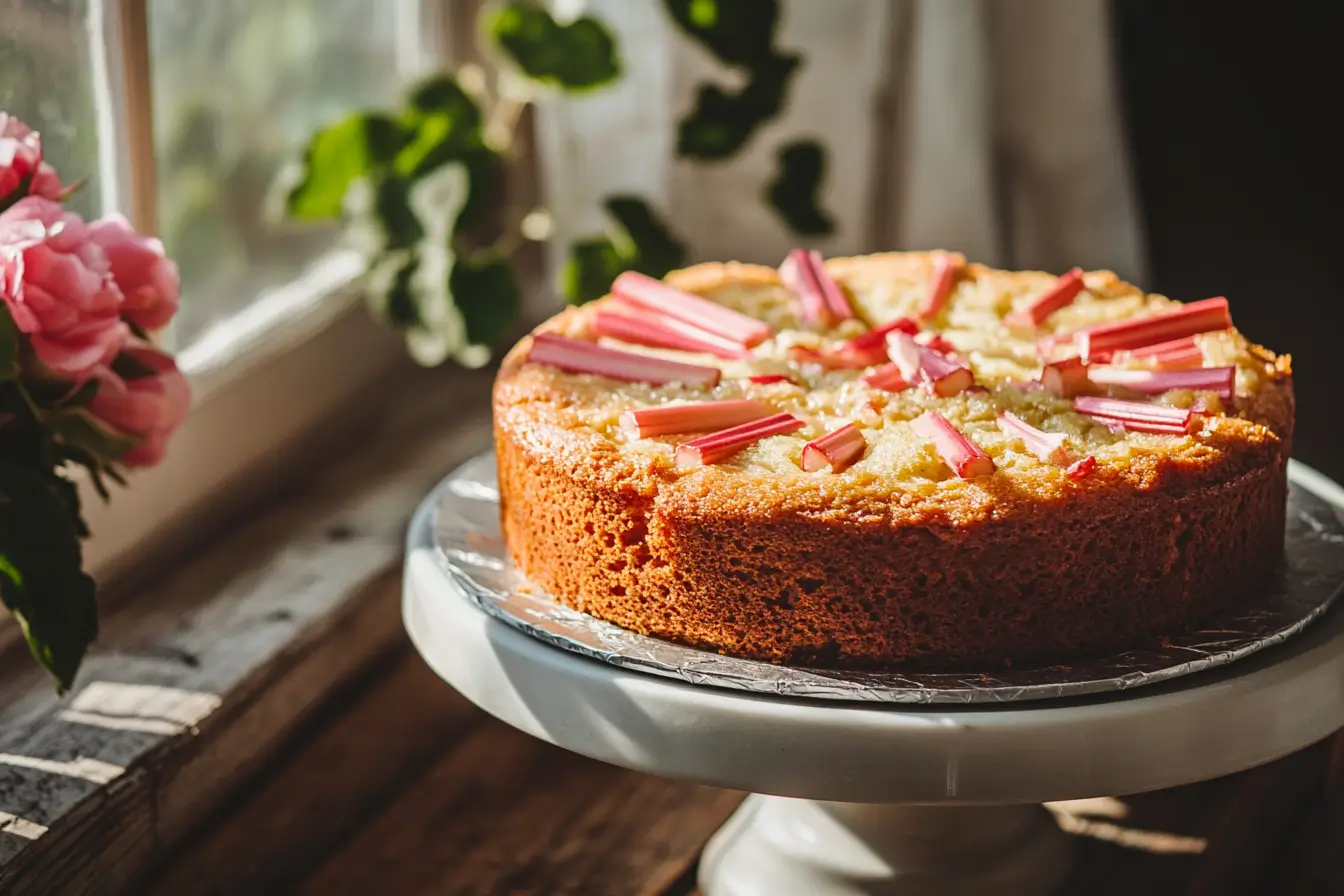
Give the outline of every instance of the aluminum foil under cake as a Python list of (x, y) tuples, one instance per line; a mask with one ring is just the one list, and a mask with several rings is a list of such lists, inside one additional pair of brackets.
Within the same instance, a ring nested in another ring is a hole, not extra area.
[(1129, 652), (1075, 665), (959, 673), (892, 672), (802, 669), (725, 656), (637, 634), (571, 609), (526, 582), (509, 557), (501, 535), (495, 459), (491, 453), (469, 460), (439, 486), (433, 526), (438, 556), (445, 571), (465, 597), (502, 622), (551, 645), (624, 668), (701, 685), (799, 698), (919, 704), (938, 703), (990, 703), (1068, 697), (1119, 691), (1165, 681), (1230, 663), (1285, 641), (1324, 614), (1344, 583), (1344, 526), (1327, 502), (1297, 482), (1290, 483), (1285, 561), (1279, 573), (1242, 609), (1201, 630), (1177, 637), (1160, 649)]

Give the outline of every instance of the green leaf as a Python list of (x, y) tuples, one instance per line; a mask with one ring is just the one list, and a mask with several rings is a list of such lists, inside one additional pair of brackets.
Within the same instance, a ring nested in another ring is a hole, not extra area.
[[(399, 179), (413, 181), (430, 174), (449, 162), (459, 162), (466, 167), (470, 185), (467, 203), (460, 217), (461, 226), (471, 226), (488, 206), (502, 179), (503, 164), (499, 153), (485, 145), (482, 127), (483, 116), (474, 99), (462, 89), (453, 76), (444, 74), (424, 81), (412, 91), (407, 107), (400, 116), (401, 125), (410, 136), (392, 163), (391, 171)], [(401, 187), (404, 193), (409, 190), (409, 185)], [(394, 245), (410, 246), (409, 242)]]
[(105, 463), (117, 462), (135, 444), (134, 440), (113, 433), (96, 424), (79, 408), (44, 411), (39, 419), (50, 433), (66, 446), (89, 454)]
[(7, 382), (17, 379), (20, 371), (19, 362), (19, 352), (21, 341), (19, 332), (7, 307), (0, 303), (0, 382)]
[(569, 255), (561, 271), (559, 289), (566, 302), (572, 305), (579, 305), (599, 298), (607, 293), (612, 282), (619, 273), (632, 267), (618, 251), (610, 238), (600, 237), (577, 242), (570, 247)]
[(834, 220), (818, 204), (818, 195), (825, 173), (826, 158), (824, 149), (816, 140), (795, 141), (780, 148), (777, 154), (779, 169), (775, 178), (765, 188), (764, 197), (768, 204), (775, 209), (792, 231), (800, 235), (813, 236), (828, 235), (834, 232)]
[(706, 160), (720, 160), (730, 157), (745, 145), (758, 128), (779, 115), (783, 108), (791, 76), (803, 61), (799, 55), (780, 55), (771, 57), (753, 70), (750, 81), (738, 92), (730, 93), (714, 85), (701, 85), (695, 107), (679, 124), (677, 150), (678, 156)]
[(657, 216), (644, 200), (630, 196), (613, 196), (603, 204), (618, 226), (614, 238), (620, 250), (631, 262), (631, 268), (654, 277), (661, 277), (670, 271), (684, 265), (687, 252), (686, 247)]
[(416, 266), (414, 254), (404, 251), (385, 254), (368, 272), (365, 279), (365, 291), (370, 310), (377, 317), (396, 329), (404, 330), (420, 324), (419, 312), (410, 287), (410, 280)]
[(154, 376), (157, 372), (152, 366), (130, 354), (123, 352), (116, 357), (111, 366), (112, 371), (124, 380), (131, 380)]
[(628, 196), (614, 196), (604, 203), (614, 222), (610, 235), (579, 241), (571, 246), (569, 256), (561, 272), (559, 291), (569, 304), (582, 304), (605, 295), (616, 276), (627, 270), (636, 270), (651, 276), (662, 277), (669, 271), (684, 265), (687, 249), (641, 198)]
[(95, 378), (87, 381), (79, 387), (68, 392), (59, 402), (59, 407), (72, 408), (84, 407), (91, 403), (99, 390), (100, 381)]
[(768, 61), (774, 54), (772, 47), (779, 16), (778, 0), (664, 0), (663, 4), (678, 26), (690, 37), (700, 43), (725, 64), (753, 69)]
[(476, 102), (460, 85), (453, 74), (441, 73), (427, 77), (412, 87), (408, 95), (405, 119), (411, 122), (420, 116), (444, 116), (456, 122), (462, 133), (481, 128), (482, 114)]
[(450, 292), (465, 321), (468, 341), (473, 345), (493, 346), (517, 317), (521, 301), (521, 293), (512, 267), (506, 258), (481, 253), (480, 257), (458, 258), (450, 276)]
[(438, 167), (446, 161), (456, 159), (463, 153), (483, 147), (482, 112), (473, 98), (462, 89), (452, 75), (441, 75), (422, 83), (412, 90), (407, 106), (398, 121), (409, 137), (398, 151), (392, 164), (392, 170), (398, 175), (412, 177)]
[(351, 183), (362, 177), (373, 177), (390, 165), (409, 138), (401, 124), (389, 117), (378, 113), (357, 113), (314, 133), (304, 153), (302, 173), (298, 181), (288, 192), (285, 205), (289, 216), (302, 220), (338, 219), (342, 212), (342, 200)]
[(570, 91), (588, 90), (611, 83), (620, 76), (622, 67), (613, 36), (602, 22), (590, 16), (582, 16), (566, 24), (559, 24), (547, 10), (523, 0), (512, 0), (499, 6), (485, 21), (486, 34), (523, 73), (534, 80)]
[(70, 491), (58, 486), (59, 477), (11, 464), (0, 465), (0, 597), (17, 618), (34, 658), (52, 673), (61, 692), (70, 687), (89, 644), (98, 634), (94, 581), (83, 572), (76, 511), (72, 513)]
[[(111, 465), (106, 465), (87, 451), (69, 446), (62, 446), (59, 452), (63, 461), (80, 465), (85, 468), (96, 491), (105, 503), (110, 500), (110, 493), (104, 480), (105, 475), (124, 486), (125, 482)], [(89, 533), (82, 519), (76, 516), (77, 527), (81, 538), (87, 537)], [(75, 489), (74, 494), (75, 501), (73, 506), (78, 510), (78, 493)], [(74, 489), (73, 485), (62, 478), (61, 482)]]

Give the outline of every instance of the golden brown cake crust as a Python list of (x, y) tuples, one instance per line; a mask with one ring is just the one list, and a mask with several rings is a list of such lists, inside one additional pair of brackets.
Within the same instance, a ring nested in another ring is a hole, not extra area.
[[(1091, 476), (1077, 482), (1050, 472), (988, 476), (924, 494), (894, 492), (878, 476), (778, 476), (767, 481), (716, 466), (678, 472), (660, 455), (626, 451), (602, 433), (576, 422), (573, 396), (551, 367), (526, 363), (527, 338), (506, 357), (493, 394), (504, 536), (514, 557), (530, 580), (573, 607), (636, 631), (730, 654), (788, 664), (833, 667), (887, 667), (904, 664), (967, 669), (1058, 661), (1145, 644), (1209, 620), (1269, 573), (1281, 555), (1293, 406), (1288, 362), (1261, 351), (1274, 374), (1220, 423), (1172, 448), (1099, 464)], [(676, 272), (668, 282), (702, 293), (725, 281), (775, 283), (773, 268), (713, 264)], [(894, 254), (828, 262), (833, 272), (855, 265), (927, 265), (926, 254)], [(591, 305), (560, 314), (540, 329), (569, 333), (582, 329)], [(1088, 281), (1096, 292), (1111, 274), (1103, 272)]]

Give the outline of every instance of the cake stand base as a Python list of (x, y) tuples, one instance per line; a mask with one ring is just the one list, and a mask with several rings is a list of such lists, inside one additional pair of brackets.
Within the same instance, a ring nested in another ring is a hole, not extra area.
[[(754, 793), (708, 845), (700, 870), (706, 896), (926, 896), (1046, 896), (1069, 874), (1068, 840), (1051, 821), (1041, 802), (1157, 790), (1238, 772), (1306, 747), (1344, 726), (1344, 608), (1336, 607), (1287, 643), (1218, 669), (1124, 692), (1087, 698), (980, 705), (904, 705), (796, 699), (704, 686), (602, 663), (541, 641), (486, 614), (463, 594), (435, 547), (432, 520), (438, 497), (429, 496), (409, 530), (402, 615), (412, 641), (431, 668), (472, 702), (506, 723), (562, 748), (631, 769)], [(1337, 508), (1344, 507), (1344, 491), (1312, 471), (1295, 473)]]
[(1044, 896), (1060, 885), (1070, 869), (1071, 844), (1045, 809), (1037, 805), (969, 807), (912, 806), (829, 802), (751, 795), (708, 843), (700, 866), (699, 883), (706, 896), (967, 896)]

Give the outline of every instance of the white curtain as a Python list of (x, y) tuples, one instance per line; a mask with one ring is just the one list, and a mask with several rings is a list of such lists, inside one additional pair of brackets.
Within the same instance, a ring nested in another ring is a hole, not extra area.
[(738, 77), (677, 31), (656, 0), (555, 0), (558, 16), (592, 12), (615, 28), (626, 62), (626, 75), (617, 87), (584, 98), (548, 100), (539, 112), (539, 147), (545, 198), (557, 216), (556, 257), (569, 241), (602, 229), (601, 198), (620, 191), (641, 194), (678, 229), (697, 259), (738, 259), (775, 263), (798, 241), (759, 199), (773, 172), (780, 143), (813, 136), (827, 145), (829, 164), (821, 202), (838, 222), (834, 236), (809, 242), (831, 255), (889, 249), (949, 248), (996, 265), (1062, 271), (1074, 265), (1110, 269), (1142, 282), (1144, 268), (1139, 221), (1126, 152), (1104, 0), (785, 0), (777, 45), (805, 55), (783, 115), (759, 130), (741, 154), (724, 163), (700, 163), (674, 159), (676, 121), (689, 107), (700, 82), (734, 85)]

